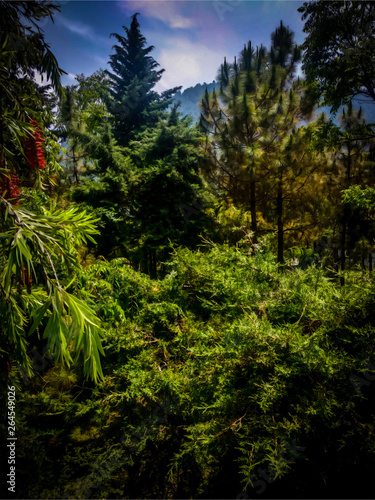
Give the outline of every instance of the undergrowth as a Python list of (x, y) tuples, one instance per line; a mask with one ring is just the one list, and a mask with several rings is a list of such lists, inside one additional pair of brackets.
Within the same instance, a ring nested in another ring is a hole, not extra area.
[(76, 294), (92, 306), (103, 321), (105, 334), (103, 363), (104, 381), (96, 386), (83, 380), (79, 364), (72, 370), (62, 369), (58, 364), (37, 370), (34, 378), (15, 381), (23, 386), (17, 404), (19, 494), (25, 498), (245, 498), (329, 496), (330, 491), (361, 497), (369, 487), (369, 480), (358, 481), (358, 473), (369, 477), (374, 463), (374, 419), (372, 402), (375, 394), (374, 383), (374, 282), (361, 273), (349, 273), (343, 288), (320, 267), (281, 270), (265, 244), (257, 247), (232, 247), (208, 243), (197, 251), (176, 248), (164, 280), (154, 280), (133, 270), (125, 259), (98, 262), (86, 268), (71, 286)]

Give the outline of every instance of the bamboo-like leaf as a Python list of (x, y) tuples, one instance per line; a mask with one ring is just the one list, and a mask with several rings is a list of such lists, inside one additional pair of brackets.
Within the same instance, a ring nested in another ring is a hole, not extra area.
[(9, 255), (8, 260), (6, 267), (6, 271), (3, 283), (3, 287), (7, 295), (9, 295), (10, 291), (11, 278), (14, 258), (14, 251), (12, 250)]
[(22, 236), (18, 238), (17, 244), (20, 251), (27, 260), (31, 260), (32, 258), (32, 256), (23, 239)]
[(48, 301), (39, 308), (36, 312), (34, 316), (34, 321), (31, 328), (30, 329), (28, 334), (31, 335), (37, 328), (40, 324), (47, 311), (51, 305), (51, 301)]
[[(100, 339), (99, 320), (89, 306), (83, 301), (66, 292), (58, 282), (53, 262), (57, 257), (62, 264), (76, 264), (75, 246), (84, 243), (88, 239), (94, 241), (91, 235), (98, 233), (94, 225), (95, 221), (85, 212), (81, 212), (77, 207), (64, 212), (56, 211), (36, 215), (22, 208), (13, 207), (5, 201), (5, 214), (8, 218), (7, 224), (11, 226), (0, 235), (4, 242), (10, 241), (10, 247), (1, 276), (4, 290), (8, 297), (12, 294), (12, 280), (14, 275), (18, 283), (25, 267), (29, 277), (31, 270), (37, 276), (34, 264), (42, 265), (47, 278), (47, 288), (51, 293), (33, 311), (32, 300), (21, 294), (17, 288), (17, 295), (25, 310), (31, 309), (32, 324), (27, 334), (33, 334), (45, 317), (49, 315), (43, 334), (48, 341), (48, 347), (56, 356), (58, 360), (69, 365), (73, 361), (68, 347), (72, 342), (76, 358), (83, 353), (85, 375), (97, 380), (102, 377), (100, 362), (100, 354), (104, 354)], [(13, 342), (17, 342), (18, 328), (27, 321), (18, 314), (10, 320), (10, 331), (12, 332)], [(23, 336), (25, 330), (21, 328)]]

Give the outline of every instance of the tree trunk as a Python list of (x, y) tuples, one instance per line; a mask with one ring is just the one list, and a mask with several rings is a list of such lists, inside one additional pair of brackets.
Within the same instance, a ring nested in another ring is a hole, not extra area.
[(257, 241), (257, 228), (256, 207), (256, 196), (255, 181), (252, 172), (251, 176), (250, 185), (250, 200), (251, 222), (251, 229), (253, 233), (253, 242), (256, 243)]
[(284, 262), (284, 258), (283, 254), (284, 248), (284, 241), (283, 210), (283, 186), (282, 171), (280, 166), (279, 173), (278, 191), (277, 198), (277, 224), (278, 244), (278, 248), (277, 252), (278, 258), (278, 263), (283, 264)]
[(75, 156), (75, 150), (74, 145), (72, 149), (73, 155), (73, 172), (75, 179), (77, 185), (79, 185), (78, 170), (77, 162), (77, 158)]
[(156, 259), (156, 250), (150, 250), (149, 255), (149, 274), (152, 280), (157, 278)]
[[(341, 265), (341, 271), (343, 272), (345, 271), (346, 257), (345, 251), (346, 249), (347, 235), (348, 215), (348, 206), (344, 204), (343, 223), (341, 238), (341, 257), (340, 261)], [(350, 188), (351, 180), (351, 147), (350, 142), (347, 143), (348, 155), (347, 165), (346, 180), (346, 189)], [(340, 281), (341, 286), (344, 286), (345, 282), (344, 276), (341, 276)]]
[(336, 246), (336, 243), (332, 243), (334, 244), (333, 251), (333, 265), (334, 269), (338, 274), (339, 268), (339, 263), (338, 250), (338, 246)]
[(362, 271), (365, 271), (366, 267), (365, 260), (365, 249), (363, 241), (361, 247), (361, 263)]
[[(344, 207), (343, 224), (341, 236), (341, 249), (340, 264), (340, 268), (343, 273), (345, 270), (346, 257), (345, 252), (346, 243), (347, 221), (347, 206), (345, 205)], [(345, 280), (344, 276), (340, 276), (340, 282), (341, 286), (344, 286), (345, 282)]]

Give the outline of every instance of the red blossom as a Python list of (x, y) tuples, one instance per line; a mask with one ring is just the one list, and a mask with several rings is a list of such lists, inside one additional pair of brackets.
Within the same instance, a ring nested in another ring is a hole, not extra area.
[(33, 137), (28, 137), (25, 143), (25, 153), (27, 158), (28, 164), (32, 169), (41, 169), (45, 168), (46, 164), (44, 153), (44, 147), (43, 147), (45, 140), (42, 136), (42, 133), (36, 120), (32, 119), (30, 122), (34, 129)]
[[(8, 199), (17, 199), (20, 195), (19, 187), (20, 185), (20, 181), (15, 173), (11, 173), (6, 175), (1, 173), (0, 178), (0, 193), (3, 198)], [(18, 206), (18, 200), (12, 203)]]

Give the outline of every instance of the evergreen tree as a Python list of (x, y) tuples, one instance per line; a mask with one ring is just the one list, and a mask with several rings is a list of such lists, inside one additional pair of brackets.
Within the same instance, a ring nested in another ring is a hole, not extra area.
[(78, 186), (82, 173), (89, 169), (91, 160), (89, 154), (84, 148), (81, 139), (81, 134), (86, 134), (97, 136), (102, 132), (103, 127), (109, 116), (104, 100), (107, 92), (107, 85), (108, 81), (103, 70), (98, 70), (93, 75), (86, 77), (82, 74), (76, 76), (77, 85), (68, 86), (64, 88), (64, 96), (60, 103), (59, 111), (55, 120), (55, 128), (54, 132), (64, 141), (66, 149), (61, 160), (64, 170), (59, 180), (61, 185), (61, 181), (69, 186), (74, 183)]
[(322, 165), (315, 153), (310, 150), (311, 138), (314, 122), (307, 127), (300, 126), (301, 92), (301, 85), (297, 82), (290, 90), (280, 97), (277, 115), (264, 140), (264, 152), (259, 168), (266, 179), (264, 183), (264, 196), (260, 203), (261, 213), (264, 218), (277, 233), (277, 255), (279, 263), (284, 263), (284, 252), (286, 240), (291, 245), (298, 242), (308, 244), (312, 235), (316, 234), (317, 217), (315, 213), (308, 208), (316, 194), (316, 169), (320, 169)]
[(69, 185), (74, 183), (79, 184), (79, 171), (82, 164), (82, 160), (85, 156), (79, 149), (79, 143), (75, 137), (73, 137), (73, 130), (79, 127), (78, 118), (78, 112), (74, 97), (75, 90), (75, 86), (67, 86), (64, 90), (65, 95), (62, 101), (58, 120), (59, 122), (60, 130), (56, 130), (57, 135), (65, 140), (68, 147), (63, 159), (64, 163), (64, 175)]
[(202, 168), (207, 178), (216, 191), (220, 192), (222, 197), (227, 200), (239, 200), (251, 213), (251, 225), (255, 240), (258, 234), (256, 183), (257, 179), (258, 141), (266, 125), (264, 121), (264, 111), (270, 107), (272, 93), (269, 88), (271, 84), (265, 70), (266, 61), (264, 48), (257, 49), (254, 55), (249, 42), (249, 48), (245, 48), (241, 55), (239, 66), (236, 61), (233, 65), (228, 64), (225, 58), (217, 77), (220, 83), (220, 96), (215, 90), (211, 95), (206, 91), (202, 99), (200, 127), (206, 136), (202, 145), (205, 155), (205, 159), (202, 164)]
[(76, 202), (84, 204), (101, 219), (101, 232), (97, 239), (97, 254), (108, 257), (124, 256), (124, 243), (126, 239), (127, 229), (125, 221), (129, 214), (129, 208), (132, 198), (132, 186), (136, 184), (139, 175), (133, 167), (131, 161), (114, 139), (111, 126), (107, 123), (101, 129), (100, 135), (94, 135), (83, 132), (75, 131), (75, 135), (83, 149), (90, 159), (91, 165), (82, 175), (82, 182), (71, 193), (72, 199)]
[[(302, 118), (306, 118), (312, 113), (312, 104), (309, 100), (302, 81), (294, 80), (294, 71), (300, 56), (300, 51), (293, 41), (293, 33), (281, 23), (271, 37), (272, 42), (270, 53), (262, 46), (254, 51), (250, 42), (241, 53), (238, 65), (236, 59), (232, 66), (225, 61), (220, 70), (221, 95), (220, 99), (214, 91), (210, 96), (207, 91), (202, 100), (201, 127), (206, 134), (203, 146), (206, 158), (203, 167), (207, 177), (226, 199), (235, 201), (250, 211), (253, 239), (255, 243), (260, 232), (259, 219), (262, 219), (262, 231), (268, 231), (274, 228), (274, 213), (277, 213), (278, 253), (280, 262), (283, 262), (284, 233), (283, 202), (284, 198), (283, 187), (290, 176), (284, 171), (290, 167), (283, 162), (283, 154), (290, 155), (293, 148), (302, 141), (302, 135), (294, 133), (296, 125)], [(275, 207), (272, 199), (278, 199)], [(296, 157), (291, 163), (296, 164)], [(262, 215), (259, 211), (262, 204)], [(300, 170), (296, 169), (294, 175)]]
[(152, 276), (156, 277), (158, 264), (169, 257), (171, 250), (171, 244), (193, 247), (199, 243), (199, 233), (204, 230), (204, 225), (207, 221), (203, 209), (202, 181), (198, 174), (198, 166), (199, 152), (198, 148), (199, 138), (197, 127), (190, 127), (190, 117), (181, 118), (175, 104), (166, 120), (160, 120), (156, 127), (148, 129), (139, 137), (139, 141), (131, 142), (129, 148), (129, 156), (138, 175), (136, 184), (132, 191), (132, 202), (129, 208), (127, 243), (127, 254), (133, 263)]
[(120, 145), (125, 146), (135, 137), (136, 133), (145, 128), (156, 124), (160, 116), (160, 112), (164, 110), (171, 104), (173, 95), (182, 87), (176, 87), (166, 91), (159, 95), (153, 88), (160, 79), (164, 71), (163, 69), (157, 70), (159, 65), (150, 54), (155, 46), (146, 46), (146, 38), (140, 33), (140, 27), (137, 17), (140, 13), (136, 13), (132, 17), (130, 28), (123, 26), (127, 36), (122, 36), (115, 33), (111, 34), (118, 40), (118, 45), (114, 45), (115, 54), (110, 56), (110, 64), (112, 71), (107, 71), (110, 81), (110, 92), (112, 99), (108, 101), (108, 108), (114, 118), (114, 136)]
[(170, 243), (193, 247), (199, 242), (198, 235), (203, 231), (205, 219), (202, 196), (202, 182), (198, 174), (198, 160), (200, 155), (198, 147), (199, 135), (196, 127), (191, 127), (190, 117), (180, 118), (176, 104), (165, 119), (161, 119), (157, 125), (140, 133), (137, 141), (131, 141), (128, 148), (120, 148), (113, 137), (109, 126), (99, 137), (81, 133), (78, 137), (93, 161), (92, 167), (84, 174), (85, 181), (73, 191), (73, 200), (84, 203), (102, 219), (102, 233), (96, 238), (98, 243), (97, 252), (107, 257), (126, 256), (134, 266), (155, 277), (159, 263), (167, 259), (171, 251)]
[[(361, 247), (372, 248), (370, 225), (361, 219), (359, 207), (351, 206), (347, 203), (342, 204), (342, 193), (354, 186), (370, 189), (374, 189), (373, 152), (374, 140), (358, 139), (357, 134), (358, 128), (366, 125), (361, 107), (358, 111), (349, 103), (348, 107), (343, 109), (343, 113), (340, 117), (341, 128), (337, 128), (337, 145), (333, 155), (333, 162), (331, 171), (327, 180), (329, 187), (328, 195), (334, 212), (331, 212), (331, 219), (330, 224), (332, 228), (333, 244), (336, 249), (334, 259), (337, 268), (340, 267), (341, 271), (345, 271), (348, 262), (355, 262), (356, 247), (360, 246), (359, 253), (363, 252)], [(344, 279), (342, 275), (340, 283), (344, 284)]]

